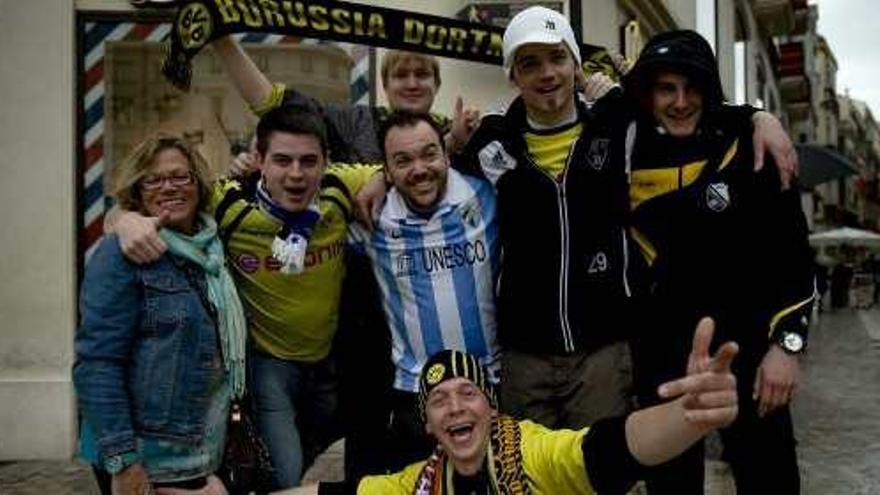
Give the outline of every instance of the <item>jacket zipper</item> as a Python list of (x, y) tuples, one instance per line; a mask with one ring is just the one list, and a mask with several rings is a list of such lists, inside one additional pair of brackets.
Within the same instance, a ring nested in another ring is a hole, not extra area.
[[(632, 163), (632, 156), (637, 135), (637, 124), (634, 120), (628, 123), (624, 145), (625, 159), (626, 191), (626, 199), (628, 205), (629, 197), (629, 190), (631, 185)], [(623, 265), (622, 280), (625, 293), (627, 297), (632, 297), (632, 294), (628, 279), (629, 262), (627, 231), (627, 224), (621, 227), (621, 233), (623, 256)]]
[(568, 162), (566, 164), (566, 171), (564, 172), (562, 185), (558, 187), (558, 193), (557, 198), (560, 210), (561, 228), (560, 242), (561, 254), (560, 279), (560, 323), (562, 328), (565, 350), (571, 353), (575, 351), (568, 314), (568, 306), (567, 302), (568, 296), (569, 249), (567, 248), (569, 235), (568, 226), (568, 216), (566, 194), (565, 182), (567, 175)]
[(567, 353), (573, 353), (575, 349), (569, 320), (567, 299), (568, 295), (568, 281), (569, 249), (567, 249), (569, 233), (568, 222), (568, 217), (565, 186), (570, 165), (575, 148), (580, 139), (579, 137), (570, 147), (562, 177), (561, 185), (547, 172), (535, 163), (531, 154), (526, 152), (529, 164), (549, 179), (555, 188), (560, 226), (560, 245), (559, 300), (559, 318), (562, 334), (564, 349)]

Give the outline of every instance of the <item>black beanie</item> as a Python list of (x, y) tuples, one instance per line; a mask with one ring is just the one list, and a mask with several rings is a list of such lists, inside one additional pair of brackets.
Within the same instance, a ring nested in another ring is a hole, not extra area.
[(493, 408), (497, 408), (497, 402), (493, 385), (489, 382), (487, 373), (475, 357), (465, 352), (454, 350), (443, 350), (430, 357), (425, 364), (422, 370), (419, 381), (419, 406), (423, 420), (426, 415), (427, 398), (433, 389), (444, 381), (455, 378), (465, 378), (474, 383), (484, 394)]
[(649, 40), (632, 69), (623, 77), (624, 90), (632, 97), (639, 100), (648, 96), (652, 88), (653, 76), (660, 70), (668, 70), (685, 75), (701, 87), (704, 93), (704, 104), (707, 108), (714, 109), (720, 106), (724, 100), (723, 92), (716, 60), (710, 45), (699, 33), (691, 30), (677, 30), (658, 34)]

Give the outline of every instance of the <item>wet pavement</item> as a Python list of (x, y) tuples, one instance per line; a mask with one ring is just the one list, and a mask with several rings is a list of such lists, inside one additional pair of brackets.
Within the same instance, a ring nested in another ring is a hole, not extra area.
[[(812, 331), (808, 353), (803, 360), (801, 390), (793, 407), (803, 484), (803, 493), (807, 495), (843, 494), (848, 495), (880, 494), (880, 309), (860, 310), (846, 310), (822, 314)], [(78, 461), (0, 462), (0, 495), (71, 494), (96, 494), (89, 467)], [(323, 454), (305, 477), (310, 480), (333, 480), (341, 478), (343, 443), (339, 442)], [(707, 466), (707, 495), (726, 495), (735, 493), (726, 464), (711, 461)]]
[(880, 309), (858, 310), (845, 309), (823, 315), (810, 338), (810, 350), (803, 367), (803, 384), (794, 406), (795, 431), (799, 442), (799, 457), (805, 494), (880, 494)]

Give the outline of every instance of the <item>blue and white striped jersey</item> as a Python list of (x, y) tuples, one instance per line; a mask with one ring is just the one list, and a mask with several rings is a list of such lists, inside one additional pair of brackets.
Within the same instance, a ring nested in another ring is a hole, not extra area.
[(477, 356), (488, 370), (493, 381), (497, 383), (499, 350), (496, 339), (495, 284), (500, 266), (500, 250), (495, 195), (492, 185), (484, 180), (463, 176), (451, 168), (448, 173), (446, 196), (430, 218), (424, 218), (410, 211), (401, 195), (393, 188), (389, 191), (374, 230), (370, 233), (358, 224), (350, 227), (350, 239), (369, 256), (383, 296), (384, 309), (392, 334), (392, 359), (396, 368), (395, 389), (417, 393), (419, 372), (428, 357), (444, 349), (462, 350)]

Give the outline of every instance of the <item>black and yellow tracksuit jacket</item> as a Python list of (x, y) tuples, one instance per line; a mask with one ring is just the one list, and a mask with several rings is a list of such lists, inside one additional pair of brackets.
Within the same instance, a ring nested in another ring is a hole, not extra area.
[(733, 365), (745, 387), (750, 387), (755, 370), (769, 347), (786, 330), (806, 336), (814, 289), (810, 249), (807, 240), (807, 228), (796, 186), (782, 192), (777, 169), (769, 157), (760, 173), (753, 170), (752, 129), (750, 119), (704, 119), (697, 135), (680, 140), (661, 133), (648, 122), (641, 122), (633, 155), (630, 187), (631, 233), (641, 255), (632, 262), (648, 292), (634, 348), (636, 386), (650, 396), (660, 382), (683, 375), (693, 333), (700, 316), (713, 316), (716, 321), (716, 343), (731, 339), (740, 343), (740, 353)]

